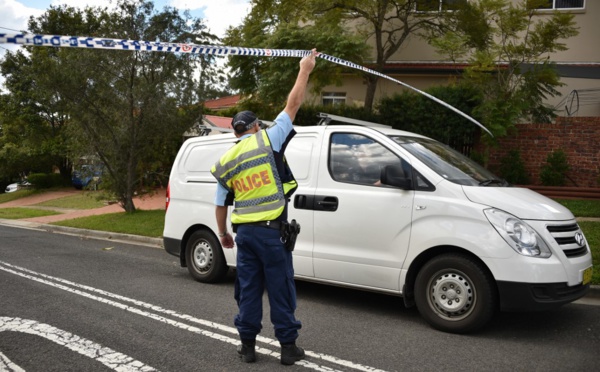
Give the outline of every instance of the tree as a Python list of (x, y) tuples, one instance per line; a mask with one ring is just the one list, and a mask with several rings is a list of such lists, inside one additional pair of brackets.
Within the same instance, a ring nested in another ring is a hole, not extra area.
[[(308, 7), (312, 2), (299, 2), (287, 0), (253, 0), (251, 12), (240, 26), (229, 29), (223, 42), (228, 45), (275, 49), (293, 49), (308, 50), (314, 48), (325, 53), (360, 63), (368, 51), (363, 39), (350, 33), (338, 22), (330, 22), (331, 18), (318, 17), (310, 21), (305, 17), (313, 11)], [(231, 56), (228, 63), (231, 69), (230, 85), (244, 96), (252, 98), (245, 104), (251, 107), (261, 107), (261, 116), (271, 116), (279, 110), (287, 98), (287, 94), (294, 82), (298, 67), (298, 60), (294, 58), (252, 58), (237, 56)], [(348, 71), (331, 63), (319, 63), (311, 75), (312, 91), (317, 92), (324, 86), (331, 84), (341, 84), (341, 74)]]
[(53, 166), (57, 166), (64, 179), (70, 179), (71, 164), (68, 154), (68, 139), (65, 134), (65, 129), (67, 124), (64, 101), (62, 102), (55, 89), (41, 89), (38, 77), (42, 73), (40, 66), (19, 50), (15, 53), (7, 52), (5, 58), (0, 64), (0, 70), (6, 78), (5, 86), (9, 93), (2, 96), (2, 107), (1, 120), (2, 132), (0, 136), (0, 161), (3, 165), (2, 173), (12, 179), (17, 175), (21, 177), (31, 172), (50, 172)]
[[(307, 0), (299, 2), (295, 0), (252, 0), (252, 8), (251, 12), (240, 27), (230, 30), (225, 42), (243, 42), (247, 45), (274, 48), (274, 44), (293, 49), (317, 47), (317, 50), (360, 64), (371, 54), (376, 58), (368, 67), (381, 73), (386, 63), (412, 35), (421, 35), (428, 29), (436, 25), (435, 21), (439, 16), (439, 12), (424, 12), (415, 17), (417, 0)], [(262, 82), (266, 76), (276, 80), (280, 71), (289, 71), (289, 66), (266, 62), (242, 60), (234, 56), (229, 63), (236, 74), (231, 81), (232, 86), (247, 94), (257, 90), (262, 94), (270, 91), (271, 84)], [(363, 74), (367, 87), (365, 99), (365, 110), (372, 111), (379, 77), (371, 74)], [(312, 81), (323, 82), (314, 89), (333, 83), (340, 84), (339, 74), (332, 71), (349, 71), (331, 67), (319, 77), (319, 68), (315, 72), (315, 77)], [(374, 53), (370, 52), (367, 40), (373, 40)], [(292, 32), (297, 32), (298, 37), (293, 37)]]
[[(436, 11), (417, 13), (417, 3), (422, 6), (429, 5), (427, 1), (416, 0), (314, 0), (314, 12), (337, 17), (354, 25), (357, 33), (364, 40), (374, 39), (374, 53), (375, 60), (370, 68), (376, 71), (383, 72), (385, 63), (395, 54), (411, 35), (422, 36), (428, 30), (437, 28), (437, 20), (441, 13)], [(364, 74), (367, 85), (365, 100), (365, 110), (372, 110), (379, 77), (371, 74)], [(437, 11), (438, 2), (436, 1), (435, 7)]]
[[(212, 56), (134, 51), (114, 51), (83, 49), (30, 47), (30, 63), (41, 66), (35, 79), (37, 91), (54, 93), (66, 112), (72, 151), (80, 154), (97, 156), (105, 167), (107, 183), (127, 212), (135, 211), (133, 197), (142, 180), (143, 173), (153, 167), (169, 167), (183, 135), (200, 117), (200, 107), (195, 104), (201, 98), (202, 90), (193, 76), (195, 67), (202, 62), (206, 69), (211, 68)], [(51, 7), (44, 15), (30, 21), (29, 28), (34, 33), (93, 36), (125, 39), (193, 43), (199, 42), (207, 44), (215, 41), (215, 37), (205, 32), (206, 27), (200, 19), (191, 19), (187, 13), (182, 17), (175, 8), (166, 8), (160, 12), (155, 11), (152, 2), (141, 0), (119, 0), (115, 10), (88, 7), (83, 10), (66, 7)]]
[(578, 34), (572, 14), (557, 12), (546, 18), (536, 19), (536, 8), (546, 2), (542, 0), (529, 0), (521, 2), (516, 5), (506, 0), (481, 0), (465, 2), (456, 12), (448, 12), (441, 24), (445, 32), (435, 34), (432, 43), (439, 51), (453, 61), (468, 57), (469, 66), (466, 70), (464, 83), (474, 86), (479, 92), (482, 103), (474, 111), (495, 136), (505, 136), (518, 120), (523, 118), (544, 123), (554, 117), (554, 110), (544, 103), (545, 99), (559, 94), (556, 88), (562, 84), (550, 58), (551, 53), (568, 49), (562, 41)]

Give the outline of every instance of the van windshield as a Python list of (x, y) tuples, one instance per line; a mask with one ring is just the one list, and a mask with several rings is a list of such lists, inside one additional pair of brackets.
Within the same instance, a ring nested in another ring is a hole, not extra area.
[(418, 159), (444, 178), (452, 182), (463, 185), (472, 186), (509, 186), (505, 180), (501, 179), (474, 161), (449, 147), (437, 141), (425, 138), (401, 136), (391, 136), (392, 139)]

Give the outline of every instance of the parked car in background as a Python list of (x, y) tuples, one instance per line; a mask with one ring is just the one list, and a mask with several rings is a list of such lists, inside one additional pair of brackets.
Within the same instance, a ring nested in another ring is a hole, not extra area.
[(13, 183), (8, 185), (5, 190), (5, 193), (9, 193), (17, 191), (21, 189), (30, 187), (31, 185), (32, 184), (27, 181), (23, 181), (21, 182)]
[(88, 186), (95, 189), (100, 182), (101, 184), (102, 171), (102, 167), (98, 165), (81, 165), (78, 170), (73, 171), (72, 176), (72, 182), (73, 186), (77, 189), (82, 189), (88, 187)]

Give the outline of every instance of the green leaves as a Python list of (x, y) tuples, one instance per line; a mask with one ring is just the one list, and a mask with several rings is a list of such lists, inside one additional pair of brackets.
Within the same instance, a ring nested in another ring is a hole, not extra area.
[(565, 186), (567, 177), (567, 173), (570, 169), (568, 162), (567, 156), (564, 151), (559, 149), (549, 154), (547, 158), (547, 163), (542, 168), (540, 174), (542, 185), (549, 186)]
[[(183, 133), (200, 118), (197, 102), (212, 83), (207, 77), (200, 85), (194, 75), (195, 68), (202, 65), (204, 77), (219, 76), (213, 69), (213, 56), (202, 56), (183, 54), (83, 49), (29, 47), (29, 55), (8, 53), (1, 65), (10, 94), (4, 97), (2, 117), (3, 147), (8, 157), (23, 159), (12, 169), (27, 172), (33, 169), (24, 165), (25, 160), (33, 158), (31, 154), (62, 157), (43, 164), (49, 169), (35, 169), (47, 173), (53, 165), (62, 167), (61, 174), (70, 175), (71, 165), (61, 159), (78, 160), (81, 156), (96, 155), (106, 168), (104, 185), (108, 185), (127, 211), (135, 210), (132, 198), (146, 172), (159, 170), (167, 172), (182, 140)], [(144, 0), (119, 0), (115, 9), (89, 7), (82, 10), (64, 6), (51, 8), (41, 16), (30, 21), (29, 28), (36, 33), (93, 36), (210, 44), (215, 42), (216, 37), (208, 33), (202, 21), (181, 15), (173, 8), (167, 8), (161, 12), (155, 12), (152, 2)], [(28, 154), (15, 154), (11, 149), (19, 146)]]
[[(253, 0), (251, 12), (240, 27), (229, 31), (224, 43), (228, 45), (250, 45), (262, 48), (310, 49), (316, 47), (318, 51), (360, 64), (367, 59), (372, 69), (382, 72), (386, 63), (408, 39), (410, 35), (420, 35), (430, 27), (436, 28), (435, 20), (440, 16), (438, 12), (415, 14), (415, 0), (338, 0), (333, 2), (329, 0), (308, 0), (299, 2), (295, 0)], [(289, 62), (273, 62), (265, 59), (250, 61), (237, 56), (229, 59), (232, 70), (231, 85), (245, 95), (274, 106), (281, 105), (292, 83), (288, 79), (291, 71), (297, 70), (297, 66)], [(320, 67), (318, 63), (311, 82), (316, 89), (327, 84), (337, 84), (341, 73), (356, 73), (356, 71), (342, 70), (336, 67)], [(367, 90), (364, 101), (366, 110), (372, 110), (378, 81), (376, 76), (364, 74)], [(370, 52), (368, 44), (374, 47)]]
[(442, 27), (450, 32), (440, 33), (431, 41), (438, 51), (453, 61), (468, 60), (471, 66), (466, 70), (464, 83), (475, 88), (482, 100), (474, 112), (480, 116), (484, 124), (497, 136), (502, 136), (508, 133), (519, 119), (547, 122), (555, 116), (553, 110), (545, 104), (545, 99), (559, 94), (557, 89), (561, 84), (553, 65), (547, 58), (550, 53), (566, 49), (564, 39), (577, 35), (577, 29), (574, 23), (572, 14), (556, 12), (544, 18), (536, 17), (535, 8), (541, 4), (533, 0), (521, 3), (516, 3), (505, 0), (480, 0), (466, 3), (461, 9), (446, 15)]
[[(250, 14), (242, 25), (235, 29), (230, 29), (227, 36), (223, 41), (225, 45), (240, 46), (251, 45), (258, 48), (277, 49), (291, 49), (308, 50), (315, 48), (321, 52), (360, 63), (368, 50), (363, 40), (345, 30), (339, 22), (329, 22), (330, 18), (317, 17), (314, 21), (302, 24), (297, 22), (305, 16), (303, 4), (293, 12), (289, 1), (274, 2), (257, 0)], [(261, 103), (262, 109), (256, 113), (263, 117), (271, 116), (282, 108), (297, 76), (299, 59), (295, 58), (253, 58), (230, 56), (229, 63), (231, 70), (230, 85), (255, 103)], [(317, 93), (325, 85), (340, 83), (343, 70), (335, 65), (321, 61), (316, 66), (311, 76), (312, 89)], [(262, 13), (267, 5), (272, 5), (267, 12)], [(246, 105), (257, 106), (247, 101)], [(281, 21), (274, 22), (272, 17)]]
[[(377, 108), (379, 113), (378, 122), (392, 126), (397, 129), (410, 131), (434, 138), (455, 148), (460, 150), (463, 143), (468, 143), (478, 130), (471, 122), (424, 96), (411, 92), (406, 92), (399, 95), (382, 99)], [(473, 109), (480, 103), (473, 89), (458, 85), (438, 86), (430, 88), (427, 92), (466, 113), (472, 113)]]

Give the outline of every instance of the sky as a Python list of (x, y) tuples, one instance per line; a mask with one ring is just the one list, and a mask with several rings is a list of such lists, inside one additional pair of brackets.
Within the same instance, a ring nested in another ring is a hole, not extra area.
[[(227, 27), (240, 25), (250, 9), (249, 0), (153, 0), (156, 9), (160, 10), (165, 6), (170, 6), (182, 10), (189, 10), (192, 16), (204, 19), (210, 31), (218, 36), (223, 36)], [(15, 30), (25, 30), (29, 16), (40, 16), (51, 5), (60, 5), (64, 4), (75, 7), (80, 7), (102, 5), (110, 6), (111, 2), (114, 6), (115, 1), (89, 0), (0, 0), (0, 32), (15, 32), (4, 28)], [(85, 35), (73, 35), (77, 36), (87, 36)]]
[[(224, 36), (226, 29), (231, 26), (235, 27), (241, 24), (244, 18), (250, 11), (250, 0), (153, 0), (156, 10), (160, 11), (166, 6), (174, 7), (182, 11), (189, 10), (192, 17), (204, 19), (210, 32), (220, 37)], [(55, 6), (65, 4), (69, 6), (84, 8), (88, 5), (93, 6), (114, 6), (115, 0), (0, 0), (0, 33), (16, 33), (26, 30), (28, 19), (32, 16), (36, 17), (42, 15), (51, 5)], [(20, 46), (14, 45), (0, 45), (0, 59), (4, 56), (5, 50), (15, 51)], [(4, 79), (0, 75), (0, 91), (3, 90)], [(69, 35), (73, 36), (89, 36), (87, 35)]]

